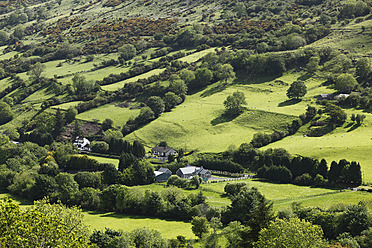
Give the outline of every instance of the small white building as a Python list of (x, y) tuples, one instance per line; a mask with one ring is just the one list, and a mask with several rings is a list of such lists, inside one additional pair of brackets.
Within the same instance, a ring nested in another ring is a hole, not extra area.
[(349, 97), (351, 95), (349, 94), (340, 94), (334, 97), (336, 100), (341, 100), (339, 99), (345, 98), (345, 99)]
[(90, 151), (89, 145), (90, 147), (90, 141), (87, 139), (83, 137), (81, 137), (77, 136), (73, 144), (81, 151)]

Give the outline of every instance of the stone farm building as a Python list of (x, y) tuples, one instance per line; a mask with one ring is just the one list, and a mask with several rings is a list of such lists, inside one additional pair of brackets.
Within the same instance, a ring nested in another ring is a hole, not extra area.
[(163, 182), (167, 181), (172, 174), (172, 173), (169, 169), (165, 168), (159, 168), (159, 170), (155, 171), (154, 170), (155, 176), (155, 181), (158, 182)]
[(211, 173), (209, 170), (205, 169), (202, 167), (191, 166), (187, 166), (177, 170), (176, 174), (180, 177), (183, 178), (191, 179), (192, 177), (196, 175), (200, 176), (203, 180), (203, 181), (207, 181), (210, 177), (211, 179)]
[(320, 94), (317, 99), (318, 100), (333, 100), (334, 96), (333, 94)]

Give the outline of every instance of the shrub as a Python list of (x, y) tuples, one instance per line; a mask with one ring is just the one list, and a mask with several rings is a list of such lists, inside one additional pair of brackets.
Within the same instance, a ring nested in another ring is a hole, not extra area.
[(91, 147), (92, 152), (98, 153), (102, 153), (105, 154), (109, 152), (109, 144), (105, 143), (107, 142), (101, 141), (93, 141), (90, 147)]
[(298, 185), (309, 186), (313, 184), (313, 180), (311, 176), (307, 173), (304, 173), (304, 174), (295, 178), (294, 183)]

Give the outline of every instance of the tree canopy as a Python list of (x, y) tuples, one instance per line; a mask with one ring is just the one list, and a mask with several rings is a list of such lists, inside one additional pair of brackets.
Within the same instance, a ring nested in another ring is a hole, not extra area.
[(81, 213), (76, 209), (69, 209), (61, 205), (54, 205), (44, 202), (37, 202), (35, 206), (25, 210), (22, 209), (10, 199), (5, 199), (0, 201), (0, 228), (0, 245), (3, 247), (80, 247), (90, 247), (86, 227), (82, 222), (83, 218)]
[(234, 92), (232, 95), (228, 96), (224, 102), (224, 105), (226, 109), (226, 113), (230, 115), (236, 115), (242, 112), (244, 108), (242, 105), (247, 104), (244, 93), (242, 92), (236, 91), (238, 92)]
[(287, 91), (287, 94), (288, 98), (294, 98), (298, 99), (306, 95), (307, 91), (307, 88), (304, 82), (300, 80), (297, 80), (292, 83), (290, 87)]
[(272, 222), (268, 227), (263, 229), (260, 233), (259, 240), (256, 242), (255, 247), (260, 248), (267, 248), (271, 247), (282, 248), (312, 248), (323, 247), (324, 243), (322, 238), (323, 234), (322, 227), (315, 225), (313, 225), (309, 222), (296, 218), (291, 219), (287, 220), (278, 219)]
[(13, 119), (13, 112), (11, 108), (8, 104), (4, 102), (0, 102), (0, 125), (5, 124), (7, 122), (8, 122)]

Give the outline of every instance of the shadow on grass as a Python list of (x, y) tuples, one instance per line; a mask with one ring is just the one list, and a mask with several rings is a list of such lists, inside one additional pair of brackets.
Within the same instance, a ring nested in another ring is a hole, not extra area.
[(201, 94), (201, 97), (207, 97), (212, 95), (216, 93), (218, 93), (222, 91), (226, 88), (227, 85), (225, 84), (220, 84), (218, 85), (217, 85), (207, 90)]
[[(285, 185), (287, 184), (296, 186), (300, 187), (315, 188), (325, 189), (332, 190), (342, 190), (346, 188), (341, 186), (335, 185), (326, 185), (322, 186), (308, 185), (300, 185), (292, 183), (281, 183), (260, 178), (254, 178), (256, 179), (252, 179), (252, 181), (258, 181), (262, 183), (274, 184), (279, 185)], [(321, 193), (321, 195), (326, 194), (335, 193), (333, 192), (329, 192), (325, 193)], [(334, 192), (337, 193), (339, 192)]]
[(236, 72), (236, 77), (233, 83), (234, 84), (244, 84), (242, 85), (251, 84), (259, 84), (272, 81), (281, 76), (253, 76), (246, 72), (241, 70), (240, 70)]
[(279, 107), (283, 107), (287, 106), (294, 105), (302, 101), (301, 99), (290, 99), (279, 103), (278, 106)]
[(347, 130), (347, 132), (349, 132), (353, 131), (362, 125), (360, 124), (356, 124), (352, 125), (350, 129)]
[(225, 112), (220, 116), (216, 118), (211, 121), (212, 126), (213, 126), (223, 123), (229, 122), (233, 120), (240, 115), (230, 115)]
[(305, 81), (312, 77), (314, 74), (307, 73), (297, 78), (297, 80)]
[(180, 222), (189, 223), (189, 222), (182, 220), (178, 220), (165, 218), (149, 216), (142, 215), (138, 215), (124, 214), (112, 212), (94, 211), (84, 211), (87, 213), (91, 215), (102, 215), (99, 217), (104, 217), (120, 219), (132, 219), (136, 220), (147, 219), (160, 220), (164, 220), (170, 222)]
[(5, 199), (3, 198), (7, 197), (18, 203), (20, 205), (33, 205), (33, 201), (25, 198), (19, 197), (21, 196), (11, 195), (10, 193), (6, 192), (0, 192), (0, 199)]
[(348, 123), (345, 127), (346, 128), (348, 128), (354, 125), (354, 123), (350, 122), (352, 123)]

